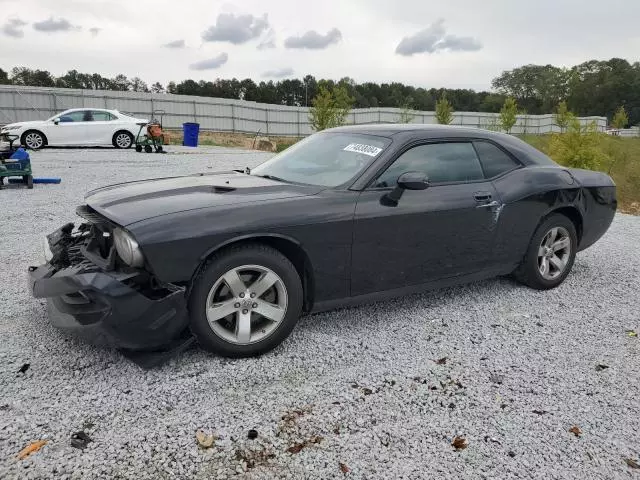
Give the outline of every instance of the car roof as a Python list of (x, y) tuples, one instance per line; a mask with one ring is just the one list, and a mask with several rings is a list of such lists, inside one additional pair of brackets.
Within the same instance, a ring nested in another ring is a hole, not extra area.
[(100, 111), (112, 113), (120, 113), (116, 110), (106, 109), (102, 108), (86, 107), (82, 108), (78, 108), (68, 109), (61, 113), (80, 111), (92, 110), (93, 111)]
[(505, 148), (527, 165), (558, 165), (546, 155), (522, 140), (512, 135), (478, 128), (448, 125), (432, 124), (410, 124), (367, 124), (342, 126), (326, 130), (322, 132), (350, 133), (381, 136), (392, 139), (400, 135), (405, 142), (436, 139), (484, 139), (493, 141)]

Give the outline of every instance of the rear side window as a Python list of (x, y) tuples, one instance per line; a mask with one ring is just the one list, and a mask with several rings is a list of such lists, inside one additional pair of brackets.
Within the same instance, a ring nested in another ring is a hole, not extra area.
[(484, 179), (481, 166), (473, 146), (470, 142), (450, 142), (446, 143), (436, 143), (416, 146), (403, 153), (377, 180), (373, 186), (378, 187), (395, 187), (398, 177), (405, 172), (414, 171), (425, 173), (431, 183), (449, 183), (475, 181)]
[(481, 162), (486, 178), (492, 178), (514, 169), (520, 166), (513, 159), (498, 147), (488, 142), (473, 142)]
[(93, 112), (92, 110), (93, 121), (110, 121), (115, 119), (115, 117), (108, 112), (94, 110)]

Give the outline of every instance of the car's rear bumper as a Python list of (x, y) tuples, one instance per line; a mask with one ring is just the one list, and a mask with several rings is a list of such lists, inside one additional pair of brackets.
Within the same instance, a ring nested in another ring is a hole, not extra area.
[(29, 281), (34, 297), (47, 299), (49, 317), (52, 324), (90, 343), (132, 350), (147, 350), (161, 348), (167, 345), (185, 330), (187, 323), (187, 313), (184, 288), (172, 285), (146, 292), (134, 288), (128, 281), (131, 276), (123, 273), (98, 271), (83, 273), (81, 267), (75, 266), (57, 270), (49, 264), (29, 268)]

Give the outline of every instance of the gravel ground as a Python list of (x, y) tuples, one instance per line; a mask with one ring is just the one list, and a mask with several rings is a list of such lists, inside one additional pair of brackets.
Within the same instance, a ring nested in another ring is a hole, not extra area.
[[(147, 155), (109, 150), (49, 150), (32, 154), (36, 175), (63, 177), (62, 185), (37, 185), (32, 191), (16, 187), (0, 191), (0, 339), (0, 479), (90, 479), (343, 478), (387, 479), (392, 478), (640, 478), (640, 471), (626, 464), (625, 458), (640, 462), (640, 338), (629, 336), (627, 330), (640, 331), (640, 218), (618, 214), (606, 238), (579, 255), (570, 278), (555, 291), (537, 292), (501, 279), (306, 317), (282, 347), (261, 358), (230, 361), (193, 349), (157, 369), (145, 372), (113, 351), (97, 349), (65, 337), (48, 324), (43, 303), (30, 297), (25, 280), (26, 267), (41, 261), (41, 236), (69, 221), (87, 189), (119, 181), (257, 164), (269, 155), (225, 149), (202, 149), (189, 156), (176, 146), (177, 154)], [(199, 428), (217, 435), (213, 448), (198, 448), (195, 433)], [(19, 461), (16, 453), (35, 440), (48, 440), (43, 449)], [(93, 441), (83, 450), (71, 447), (71, 434), (84, 430)], [(469, 447), (457, 451), (451, 444), (456, 435), (465, 437)], [(248, 439), (249, 429), (257, 429), (257, 439)], [(568, 431), (578, 425), (580, 437)]]

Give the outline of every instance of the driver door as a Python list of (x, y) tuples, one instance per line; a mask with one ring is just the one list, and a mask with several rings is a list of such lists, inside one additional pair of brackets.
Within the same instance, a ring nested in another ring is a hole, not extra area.
[(84, 144), (86, 136), (86, 110), (79, 110), (65, 113), (59, 117), (59, 122), (50, 126), (46, 133), (50, 145), (80, 145)]
[[(351, 292), (354, 296), (418, 285), (439, 279), (472, 273), (481, 270), (491, 264), (493, 243), (499, 200), (491, 182), (485, 179), (481, 165), (471, 142), (457, 141), (417, 145), (405, 151), (359, 197), (355, 212)], [(397, 185), (398, 176), (409, 171), (426, 173), (431, 185), (423, 190), (404, 190), (396, 206), (381, 199)]]

